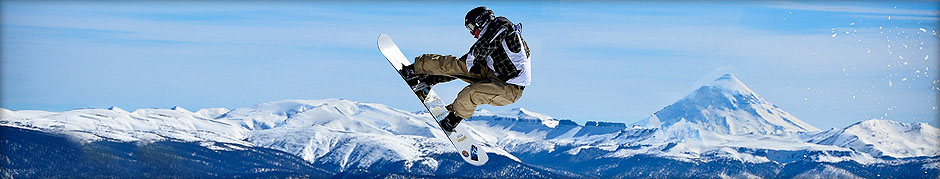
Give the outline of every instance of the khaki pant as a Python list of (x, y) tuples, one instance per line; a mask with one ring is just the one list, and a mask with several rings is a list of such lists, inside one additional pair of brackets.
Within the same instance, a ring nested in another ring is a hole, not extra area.
[(472, 115), (478, 105), (487, 104), (495, 106), (503, 106), (516, 102), (521, 96), (523, 90), (518, 86), (506, 83), (497, 79), (495, 75), (488, 69), (483, 69), (481, 74), (477, 74), (469, 73), (465, 62), (454, 56), (448, 55), (424, 54), (415, 58), (415, 71), (417, 74), (440, 75), (456, 77), (471, 84), (459, 92), (454, 102), (446, 107), (448, 110), (452, 111), (459, 117), (466, 119)]

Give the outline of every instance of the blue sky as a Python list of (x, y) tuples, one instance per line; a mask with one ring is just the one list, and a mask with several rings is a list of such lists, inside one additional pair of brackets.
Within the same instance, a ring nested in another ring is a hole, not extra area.
[[(758, 94), (801, 119), (820, 128), (843, 127), (861, 120), (876, 118), (910, 122), (929, 122), (937, 127), (938, 51), (938, 2), (930, 2), (518, 2), (351, 2), (38, 2), (4, 1), (2, 8), (2, 78), (0, 106), (15, 110), (33, 109), (59, 111), (80, 108), (117, 106), (126, 109), (183, 107), (191, 109), (215, 107), (238, 108), (276, 100), (339, 98), (384, 104), (414, 112), (424, 109), (405, 88), (374, 45), (378, 34), (388, 33), (409, 57), (430, 53), (462, 55), (473, 41), (462, 25), (464, 12), (479, 5), (487, 5), (497, 13), (523, 25), (523, 33), (533, 53), (533, 82), (519, 102), (505, 107), (482, 106), (483, 109), (499, 111), (519, 107), (582, 123), (588, 120), (633, 122), (644, 118), (725, 73), (733, 73)], [(465, 83), (455, 82), (435, 87), (445, 100), (451, 101)]]

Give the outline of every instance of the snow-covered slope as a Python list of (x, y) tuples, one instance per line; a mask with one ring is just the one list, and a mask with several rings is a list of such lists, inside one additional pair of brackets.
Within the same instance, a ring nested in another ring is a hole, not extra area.
[(194, 112), (196, 116), (209, 119), (214, 119), (230, 111), (229, 109), (223, 108), (207, 108), (205, 109), (201, 109)]
[(328, 99), (326, 100), (289, 100), (259, 104), (251, 107), (235, 109), (219, 117), (232, 123), (251, 130), (260, 130), (278, 128), (299, 128), (313, 126), (318, 126), (333, 130), (349, 132), (394, 135), (414, 135), (428, 137), (438, 137), (444, 134), (435, 128), (432, 120), (426, 120), (428, 116), (419, 115), (398, 109), (394, 109), (384, 105), (371, 103), (361, 103), (353, 101), (336, 99)]
[(819, 134), (808, 141), (814, 143), (844, 147), (869, 154), (875, 157), (880, 157), (884, 156), (897, 158), (914, 157), (927, 157), (940, 155), (940, 129), (925, 123), (905, 123), (894, 121), (873, 119), (856, 123), (848, 127), (841, 129), (835, 129)]
[(428, 115), (420, 115), (374, 103), (361, 103), (347, 100), (329, 99), (327, 100), (291, 100), (265, 103), (246, 108), (236, 109), (220, 117), (254, 131), (246, 140), (256, 145), (280, 150), (295, 154), (311, 162), (333, 164), (341, 171), (347, 168), (367, 167), (377, 162), (399, 161), (416, 162), (432, 166), (436, 165), (434, 159), (426, 156), (447, 152), (452, 148), (441, 130), (434, 127), (435, 125)]
[(51, 112), (31, 110), (13, 111), (2, 109), (2, 125), (68, 134), (82, 141), (87, 142), (101, 140), (108, 140), (125, 142), (132, 141), (155, 141), (171, 139), (185, 141), (211, 141), (244, 144), (249, 144), (241, 140), (247, 136), (249, 131), (241, 127), (232, 124), (225, 120), (213, 119), (194, 113), (180, 107), (176, 107), (169, 109), (139, 109), (132, 112), (128, 112), (117, 107), (113, 107), (106, 109), (80, 109), (61, 112)]

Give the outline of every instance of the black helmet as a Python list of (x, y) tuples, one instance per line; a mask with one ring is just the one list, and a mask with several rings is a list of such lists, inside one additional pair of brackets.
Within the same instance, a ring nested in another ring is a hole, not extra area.
[(485, 24), (490, 21), (495, 20), (495, 16), (493, 11), (484, 6), (480, 6), (473, 9), (468, 12), (465, 17), (465, 26), (470, 32), (472, 34), (476, 37)]

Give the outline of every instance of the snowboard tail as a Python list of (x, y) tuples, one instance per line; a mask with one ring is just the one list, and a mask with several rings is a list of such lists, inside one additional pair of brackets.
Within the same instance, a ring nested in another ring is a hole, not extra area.
[[(444, 131), (445, 134), (455, 147), (463, 160), (473, 165), (478, 166), (485, 164), (488, 160), (487, 153), (481, 148), (481, 142), (470, 135), (467, 127), (458, 125), (453, 133)], [(435, 123), (439, 125), (441, 121), (448, 115), (449, 111), (445, 108), (446, 105), (442, 99), (433, 91), (429, 85), (419, 82), (418, 85), (410, 86), (411, 89), (426, 108), (435, 120)], [(379, 49), (403, 79), (406, 79), (406, 75), (401, 73), (401, 69), (405, 66), (410, 65), (411, 63), (387, 34), (381, 34), (378, 38), (378, 45)]]

